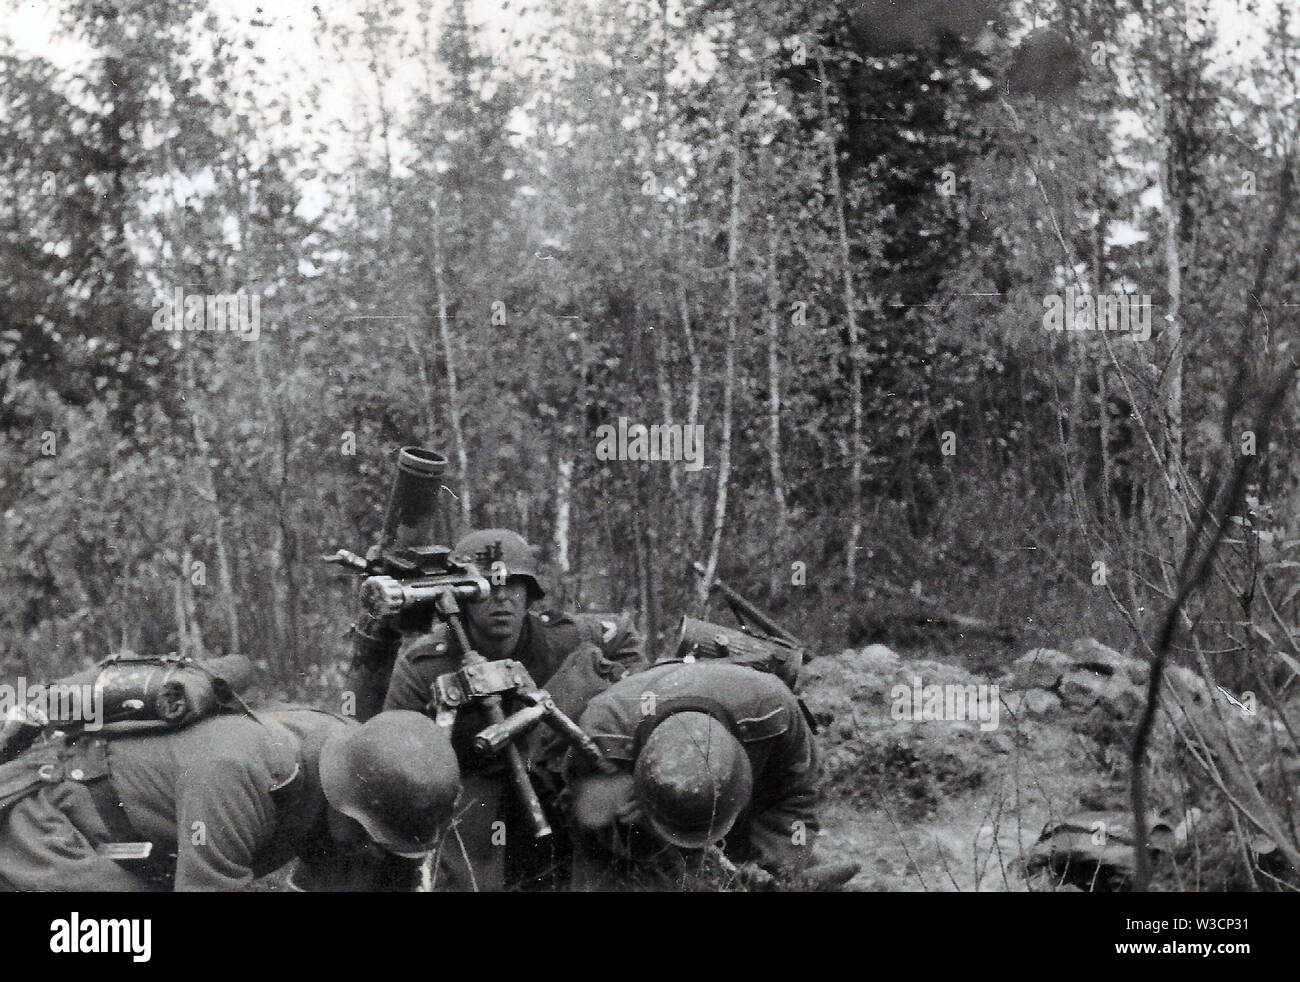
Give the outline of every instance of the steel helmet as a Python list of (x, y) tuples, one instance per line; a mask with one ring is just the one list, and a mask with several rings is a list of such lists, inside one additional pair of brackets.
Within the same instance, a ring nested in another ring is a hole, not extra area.
[(666, 716), (649, 734), (636, 761), (633, 771), (635, 792), (643, 815), (657, 835), (682, 848), (702, 848), (726, 836), (749, 801), (752, 793), (752, 774), (749, 758), (743, 746), (722, 722), (702, 712), (685, 711)]
[(453, 551), (455, 555), (469, 557), (484, 575), (490, 576), (495, 562), (503, 563), (507, 571), (507, 578), (518, 576), (526, 580), (529, 600), (535, 601), (545, 596), (538, 574), (538, 567), (531, 548), (525, 539), (518, 533), (507, 529), (494, 528), (474, 531), (461, 538), (456, 544)]
[(329, 806), (359, 823), (374, 842), (393, 854), (414, 858), (432, 850), (442, 826), (449, 820), (460, 786), (459, 766), (447, 731), (425, 715), (410, 710), (392, 710), (379, 713), (364, 724), (330, 736), (321, 748), (319, 771), (322, 789)]

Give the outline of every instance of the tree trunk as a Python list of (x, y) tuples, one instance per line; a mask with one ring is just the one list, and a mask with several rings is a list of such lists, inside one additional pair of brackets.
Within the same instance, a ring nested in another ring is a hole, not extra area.
[(181, 593), (187, 630), (184, 646), (192, 656), (202, 659), (206, 654), (198, 611), (191, 580), (192, 552), (186, 544), (182, 558)]
[(1164, 250), (1166, 265), (1166, 286), (1169, 308), (1166, 315), (1166, 326), (1163, 332), (1169, 357), (1164, 390), (1164, 412), (1166, 423), (1166, 478), (1169, 497), (1166, 521), (1174, 562), (1185, 553), (1187, 531), (1180, 508), (1183, 435), (1182, 402), (1183, 351), (1180, 313), (1181, 293), (1178, 204), (1173, 195), (1172, 154), (1172, 135), (1168, 131), (1169, 122), (1166, 118), (1165, 158), (1160, 167), (1162, 196), (1164, 203)]
[[(684, 282), (678, 281), (678, 305), (690, 366), (690, 376), (688, 394), (687, 425), (693, 434), (699, 416), (702, 369), (702, 360), (696, 344), (693, 330), (691, 326), (689, 306)], [(704, 512), (703, 481), (697, 478), (697, 493), (692, 495), (691, 516), (692, 548), (698, 548), (704, 538)]]
[(461, 516), (463, 531), (472, 527), (471, 507), (471, 489), (467, 450), (461, 422), (461, 405), (453, 340), (448, 320), (440, 229), (441, 217), (440, 210), (436, 205), (433, 226), (434, 274), (437, 297), (439, 331), (445, 359), (448, 382), (448, 402), (447, 413), (450, 419), (459, 473)]
[[(1112, 502), (1109, 405), (1107, 376), (1108, 364), (1102, 360), (1096, 368), (1099, 453), (1101, 516), (1109, 528), (1115, 517), (1115, 510)], [(1093, 291), (1098, 295), (1105, 291), (1103, 256), (1107, 220), (1100, 216), (1094, 231), (1093, 244)], [(1098, 173), (1097, 195), (1100, 200), (1104, 189), (1100, 185), (1100, 173)]]
[(772, 489), (778, 512), (778, 532), (784, 534), (787, 518), (787, 508), (781, 460), (780, 414), (781, 406), (781, 385), (779, 295), (779, 286), (777, 277), (776, 248), (777, 239), (773, 217), (768, 215), (768, 308), (767, 312), (768, 332), (769, 467)]
[[(284, 555), (283, 515), (284, 499), (281, 492), (275, 502), (277, 511), (274, 530), (268, 542), (259, 536), (256, 540), (264, 543), (266, 574), (270, 582), (270, 604), (271, 637), (276, 648), (291, 647), (292, 641), (286, 645), (290, 631), (286, 621), (289, 601), (284, 579), (287, 566)], [(252, 192), (246, 180), (240, 181), (240, 173), (251, 175), (255, 169), (246, 154), (237, 152), (234, 157), (229, 180), (237, 207), (238, 236), (240, 245), (238, 257), (239, 279), (234, 292), (247, 291), (251, 293), (253, 277), (253, 245), (251, 238), (250, 203)], [(268, 381), (262, 343), (250, 343), (256, 385), (254, 389), (255, 404), (254, 417), (262, 422), (262, 435), (266, 438), (269, 420), (285, 425), (283, 406), (274, 396)], [(278, 463), (282, 473), (286, 463), (282, 453)], [(253, 571), (242, 566), (245, 578)], [(225, 549), (218, 544), (219, 557)], [(236, 532), (236, 540), (242, 539)]]
[(437, 400), (428, 369), (428, 361), (422, 346), (417, 343), (415, 333), (403, 317), (402, 326), (406, 342), (415, 360), (423, 401), (423, 414), (424, 418), (423, 435), (427, 446), (434, 447), (438, 446), (438, 436), (436, 422), (436, 410)]
[(821, 80), (820, 96), (823, 121), (822, 139), (826, 148), (826, 162), (830, 176), (839, 244), (844, 302), (847, 322), (850, 375), (851, 445), (850, 495), (852, 523), (846, 551), (846, 575), (848, 588), (852, 591), (856, 586), (856, 557), (862, 532), (862, 465), (865, 452), (863, 445), (863, 404), (861, 376), (863, 358), (859, 346), (855, 293), (844, 200), (839, 175), (835, 140), (827, 90), (828, 80), (823, 60), (818, 56), (818, 67)]
[[(192, 347), (186, 346), (187, 387), (191, 394), (186, 402), (190, 409), (191, 421), (199, 458), (199, 469), (203, 490), (211, 505), (213, 516), (213, 534), (217, 558), (220, 589), (229, 638), (228, 654), (240, 653), (240, 623), (237, 602), (226, 543), (225, 522), (212, 469), (209, 463), (211, 447), (205, 433), (202, 415), (198, 407), (199, 400), (193, 377)], [(191, 572), (187, 567), (184, 574), (188, 582)]]
[(177, 638), (177, 653), (182, 657), (190, 656), (188, 632), (188, 622), (185, 599), (185, 578), (184, 563), (180, 575), (173, 580), (173, 599)]
[(300, 598), (296, 574), (297, 548), (286, 551), (286, 546), (297, 541), (293, 533), (293, 517), (290, 506), (290, 494), (293, 487), (287, 467), (292, 447), (292, 433), (285, 415), (281, 413), (280, 483), (277, 500), (277, 517), (280, 545), (278, 554), (283, 562), (284, 590), (284, 611), (288, 620), (287, 645), (291, 663), (296, 667), (300, 666), (302, 649), (300, 643), (298, 609)]
[(638, 623), (646, 638), (651, 638), (650, 617), (650, 602), (651, 585), (650, 566), (641, 507), (633, 513), (632, 532), (636, 569), (636, 577), (638, 592)]
[(658, 650), (660, 633), (662, 629), (663, 563), (659, 554), (659, 545), (658, 530), (654, 522), (647, 524), (646, 535), (646, 546), (649, 586), (646, 632), (647, 653), (652, 659)]
[(706, 609), (720, 554), (725, 522), (730, 471), (737, 328), (739, 309), (738, 284), (740, 189), (740, 135), (738, 118), (734, 124), (731, 160), (731, 191), (728, 254), (728, 302), (726, 315), (727, 331), (724, 366), (722, 436), (711, 541), (704, 576), (698, 580), (697, 600), (701, 613)]
[[(665, 425), (671, 425), (673, 421), (673, 399), (667, 368), (666, 338), (664, 331), (652, 328), (654, 339), (654, 350), (657, 385), (660, 399), (662, 420)], [(674, 500), (678, 498), (679, 484), (678, 469), (674, 466), (668, 469), (670, 488)]]
[[(198, 452), (201, 491), (213, 509), (213, 533), (217, 555), (222, 608), (230, 637), (228, 654), (240, 653), (240, 624), (237, 604), (225, 538), (225, 523), (215, 479), (210, 465), (211, 447), (205, 433), (198, 391), (195, 384), (192, 343), (188, 338), (183, 341), (184, 386), (190, 397), (183, 400), (189, 411), (189, 419)], [(182, 577), (187, 603), (187, 619), (199, 652), (204, 651), (192, 589), (191, 555), (188, 540), (184, 545)], [(164, 141), (164, 154), (169, 183), (174, 194), (174, 173), (169, 142)], [(241, 250), (244, 254), (245, 270), (248, 262), (245, 215), (240, 231)], [(174, 245), (182, 242), (173, 220), (165, 226)], [(261, 362), (255, 361), (260, 380)], [(262, 395), (263, 386), (258, 387), (258, 397)], [(181, 250), (177, 245), (175, 251), (178, 256)]]
[(563, 600), (567, 600), (569, 574), (571, 570), (569, 537), (571, 516), (571, 496), (573, 460), (561, 454), (557, 463), (556, 486), (556, 515), (554, 531), (554, 562), (561, 582), (559, 591)]

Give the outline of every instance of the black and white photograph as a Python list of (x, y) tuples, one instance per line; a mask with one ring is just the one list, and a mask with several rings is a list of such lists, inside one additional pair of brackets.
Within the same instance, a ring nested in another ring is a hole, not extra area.
[(1244, 895), (1300, 892), (1300, 201), (1300, 7), (1280, 0), (0, 0), (0, 888), (2, 909), (50, 911), (30, 949), (150, 961), (149, 919), (188, 909), (158, 893), (261, 895), (203, 903), (206, 918), (274, 919), (329, 893), (333, 910), (447, 910), (479, 900), (344, 898), (341, 894), (517, 894), (512, 911), (578, 911), (579, 895), (615, 894), (653, 921), (663, 894), (751, 893), (720, 908), (831, 911), (888, 929), (889, 894), (1002, 894), (942, 901), (953, 912), (1050, 893), (1013, 908), (1046, 925), (1105, 910), (1079, 955), (1155, 965), (1183, 955), (1229, 971), (1260, 950)]

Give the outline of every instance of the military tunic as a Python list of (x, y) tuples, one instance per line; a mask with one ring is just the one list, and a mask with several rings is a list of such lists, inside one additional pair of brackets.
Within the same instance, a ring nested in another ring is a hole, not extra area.
[[(458, 711), (451, 740), (461, 765), (463, 789), (448, 847), (441, 853), (434, 888), (496, 890), (543, 880), (552, 885), (567, 856), (567, 842), (547, 843), (541, 853), (531, 847), (531, 835), (516, 804), (500, 759), (483, 759), (473, 750), (473, 737), (491, 722), (480, 707), (471, 705)], [(538, 686), (546, 689), (561, 711), (576, 719), (591, 698), (622, 678), (645, 667), (644, 642), (626, 615), (527, 613), (516, 647), (509, 657), (522, 663)], [(417, 640), (396, 662), (383, 708), (424, 711), (433, 697), (435, 679), (460, 667), (461, 648), (444, 624), (436, 624), (433, 631)], [(557, 770), (562, 757), (560, 741), (544, 724), (536, 726), (522, 749), (537, 780), (545, 806), (558, 784)], [(519, 708), (506, 703), (506, 713)]]
[[(753, 783), (752, 798), (724, 842), (725, 855), (737, 862), (752, 861), (773, 872), (797, 873), (808, 865), (818, 822), (818, 759), (812, 734), (793, 692), (774, 675), (720, 661), (686, 663), (675, 661), (660, 664), (616, 684), (590, 701), (579, 722), (609, 760), (628, 773), (632, 770), (638, 725), (668, 699), (706, 700), (723, 706), (733, 717), (737, 736), (750, 760)], [(565, 764), (566, 776), (572, 781), (590, 773), (589, 765), (573, 754)], [(613, 838), (605, 842), (587, 841), (585, 845), (598, 851), (612, 847)]]
[[(325, 837), (326, 802), (316, 774), (320, 748), (330, 735), (360, 724), (316, 710), (287, 708), (257, 711), (257, 719), (241, 715), (214, 716), (177, 731), (107, 737), (108, 781), (137, 841), (152, 842), (154, 857), (171, 857), (164, 863), (177, 891), (229, 891), (247, 886), (255, 878), (278, 868)], [(132, 872), (132, 862), (115, 862), (96, 853), (95, 846), (117, 840), (85, 784), (70, 774), (14, 802), (0, 821), (0, 879), (15, 889), (29, 891), (125, 891), (150, 889), (152, 884)]]

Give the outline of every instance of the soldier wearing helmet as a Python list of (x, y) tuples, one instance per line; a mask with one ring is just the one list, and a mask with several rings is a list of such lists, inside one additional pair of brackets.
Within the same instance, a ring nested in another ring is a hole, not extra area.
[[(523, 663), (538, 686), (546, 688), (562, 711), (576, 719), (589, 699), (623, 677), (645, 667), (644, 644), (628, 616), (572, 613), (537, 613), (530, 608), (545, 595), (530, 546), (518, 533), (504, 529), (486, 529), (470, 533), (456, 543), (452, 554), (470, 557), (494, 585), (489, 598), (464, 605), (466, 633), (477, 651), (491, 660), (511, 658)], [(451, 738), (464, 775), (464, 793), (456, 820), (457, 847), (443, 852), (434, 886), (455, 889), (497, 890), (516, 885), (534, 885), (539, 868), (552, 872), (563, 855), (537, 856), (531, 849), (531, 835), (515, 803), (499, 761), (477, 758), (472, 738), (490, 722), (482, 712), (471, 706), (458, 712)], [(409, 647), (395, 663), (383, 708), (427, 711), (439, 676), (459, 669), (461, 652), (454, 636), (440, 623)], [(559, 755), (559, 742), (543, 727), (530, 740), (530, 766), (543, 785), (539, 790), (546, 802), (552, 770), (546, 765)]]
[(313, 709), (286, 707), (241, 715), (218, 715), (174, 731), (81, 738), (69, 746), (35, 746), (5, 766), (0, 789), (0, 886), (23, 891), (134, 891), (170, 887), (178, 891), (236, 890), (298, 858), (290, 883), (297, 889), (372, 889), (389, 884), (394, 857), (420, 857), (437, 848), (459, 789), (458, 767), (446, 733), (421, 713), (383, 712), (364, 724)]
[(817, 758), (810, 729), (791, 690), (774, 676), (727, 662), (670, 661), (619, 682), (591, 700), (579, 723), (601, 748), (610, 766), (605, 774), (593, 771), (574, 754), (565, 763), (576, 841), (573, 885), (579, 889), (608, 889), (632, 875), (683, 857), (682, 852), (720, 845), (729, 862), (766, 875), (793, 876), (807, 868), (818, 823)]

